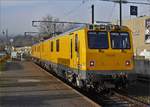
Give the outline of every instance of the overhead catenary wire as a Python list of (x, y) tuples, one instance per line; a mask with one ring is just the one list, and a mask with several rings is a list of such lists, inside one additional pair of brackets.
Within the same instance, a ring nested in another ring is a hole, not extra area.
[[(137, 4), (150, 5), (150, 0), (146, 0), (145, 2), (131, 1), (127, 0), (124, 1), (122, 0), (122, 3), (126, 3)], [(83, 0), (86, 1), (103, 1), (110, 2), (114, 2), (118, 3), (120, 1), (118, 0)], [(83, 1), (81, 0), (53, 0), (56, 1)]]
[[(66, 17), (75, 12), (84, 4), (90, 0), (82, 0), (82, 2), (77, 6), (68, 12), (64, 14), (64, 17)], [(68, 0), (68, 1), (69, 1), (70, 0)]]
[[(77, 7), (74, 8), (75, 8), (69, 11), (69, 12), (65, 13), (64, 17), (68, 17), (70, 14), (72, 14), (77, 11), (82, 5), (85, 4), (87, 1), (106, 1), (107, 2), (119, 3), (120, 0), (77, 0), (77, 1), (83, 1), (81, 2), (82, 3), (77, 6)], [(147, 0), (147, 2), (146, 1), (145, 2), (129, 1), (129, 0), (122, 0), (122, 3), (124, 3), (124, 4), (138, 4), (138, 5), (149, 5), (150, 6), (150, 0)], [(73, 0), (66, 0), (66, 1), (73, 1)], [(111, 14), (114, 12), (111, 13)], [(65, 0), (64, 0), (65, 1)], [(112, 15), (111, 16), (112, 16)]]
[[(128, 1), (122, 1), (122, 3), (126, 3), (126, 4), (130, 3), (133, 4), (137, 4), (150, 5), (150, 3), (148, 2), (142, 2), (130, 1), (126, 0)], [(120, 0), (98, 0), (101, 1), (112, 2), (119, 3)]]
[(109, 18), (112, 19), (113, 15), (114, 11), (113, 13), (114, 9), (115, 11), (116, 3), (114, 3), (110, 13)]

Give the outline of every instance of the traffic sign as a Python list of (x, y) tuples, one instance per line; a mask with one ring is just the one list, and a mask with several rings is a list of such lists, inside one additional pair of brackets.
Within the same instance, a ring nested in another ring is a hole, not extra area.
[(134, 15), (137, 16), (138, 14), (138, 7), (136, 6), (130, 6), (130, 15)]

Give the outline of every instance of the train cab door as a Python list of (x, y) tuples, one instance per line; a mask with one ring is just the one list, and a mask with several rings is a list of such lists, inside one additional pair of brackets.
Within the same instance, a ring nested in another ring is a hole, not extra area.
[(80, 57), (79, 52), (79, 43), (78, 36), (76, 33), (74, 36), (73, 34), (71, 38), (70, 39), (70, 65), (72, 68), (79, 69), (80, 62), (79, 64), (80, 61), (79, 60)]

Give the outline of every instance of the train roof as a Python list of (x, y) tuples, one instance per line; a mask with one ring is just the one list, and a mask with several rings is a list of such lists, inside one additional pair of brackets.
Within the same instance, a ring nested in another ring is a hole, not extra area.
[(78, 30), (83, 29), (87, 27), (87, 25), (82, 25), (84, 26), (79, 26), (72, 29), (64, 32), (58, 35), (45, 40), (39, 42), (32, 45), (33, 46), (39, 44), (41, 42), (53, 39), (53, 38), (57, 38), (58, 37), (63, 36), (70, 33)]
[(95, 28), (98, 27), (101, 29), (102, 28), (103, 29), (105, 27), (107, 29), (106, 27), (110, 27), (110, 30), (113, 26), (115, 30), (116, 29), (121, 29), (119, 28), (124, 29), (128, 29), (128, 27), (124, 26), (120, 27), (119, 25), (114, 25), (110, 24), (106, 25), (98, 25), (90, 24), (92, 25), (88, 24), (84, 24), (82, 25), (73, 27), (75, 28), (69, 29), (69, 30), (62, 33), (56, 36), (54, 36), (45, 40), (41, 41), (37, 43), (33, 44), (33, 46), (38, 44), (44, 41), (47, 41), (52, 39), (55, 38), (66, 35), (67, 34), (69, 34), (75, 31), (80, 30), (85, 28), (89, 28), (87, 29), (91, 30)]

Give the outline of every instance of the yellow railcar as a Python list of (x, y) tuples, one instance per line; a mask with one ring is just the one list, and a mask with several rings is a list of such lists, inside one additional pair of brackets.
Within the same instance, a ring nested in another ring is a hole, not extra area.
[(68, 80), (81, 87), (86, 86), (86, 87), (90, 85), (91, 83), (93, 87), (106, 86), (106, 83), (111, 82), (112, 84), (112, 82), (116, 84), (116, 82), (114, 82), (116, 78), (122, 78), (126, 79), (126, 74), (131, 72), (133, 68), (133, 52), (132, 35), (130, 29), (124, 26), (121, 27), (116, 25), (88, 25), (90, 26), (81, 27), (57, 36), (41, 42), (32, 46), (32, 56), (34, 60), (35, 61), (39, 63), (48, 69), (52, 69), (60, 76)]

